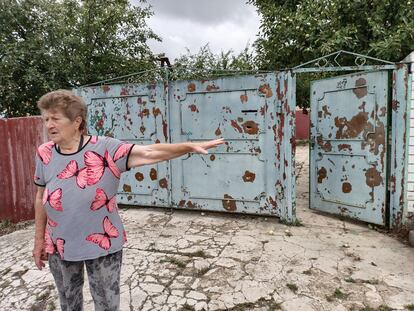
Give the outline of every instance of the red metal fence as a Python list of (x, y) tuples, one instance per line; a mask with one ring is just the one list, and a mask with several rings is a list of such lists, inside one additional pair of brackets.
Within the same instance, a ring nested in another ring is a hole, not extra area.
[(310, 118), (310, 112), (305, 113), (301, 110), (296, 110), (296, 139), (306, 140), (309, 139), (309, 131), (310, 121), (309, 116)]
[(0, 119), (0, 190), (0, 220), (9, 220), (15, 223), (20, 221), (34, 219), (34, 200), (36, 188), (33, 182), (34, 164), (34, 158), (37, 146), (46, 141), (47, 137), (43, 126), (41, 117), (25, 117), (21, 118)]

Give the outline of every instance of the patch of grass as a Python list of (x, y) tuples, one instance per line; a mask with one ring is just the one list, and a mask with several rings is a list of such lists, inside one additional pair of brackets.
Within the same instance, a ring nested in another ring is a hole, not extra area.
[(392, 311), (393, 309), (386, 305), (381, 305), (377, 308), (376, 309), (371, 307), (367, 306), (359, 310), (360, 311)]
[(303, 270), (302, 274), (309, 275), (313, 274), (312, 273), (311, 269), (309, 269), (304, 271)]
[(350, 283), (356, 283), (356, 280), (351, 277), (347, 277), (349, 278), (345, 278), (344, 281)]
[(178, 310), (181, 311), (195, 311), (195, 308), (194, 307), (189, 305), (186, 303)]
[(344, 292), (339, 288), (336, 288), (334, 292), (333, 296), (338, 299), (345, 299), (350, 295)]
[(411, 311), (414, 311), (414, 304), (408, 304), (410, 305), (405, 305), (404, 308)]
[(201, 269), (200, 269), (196, 271), (195, 276), (200, 277), (201, 277), (205, 274), (210, 270), (210, 267), (206, 267)]
[(207, 255), (203, 250), (198, 250), (200, 251), (196, 251), (191, 253), (187, 253), (186, 255), (192, 257), (200, 257), (205, 258), (209, 257)]
[(376, 279), (372, 279), (370, 280), (362, 280), (362, 283), (371, 284), (371, 285), (375, 285), (379, 284), (379, 281)]
[(340, 288), (336, 288), (333, 294), (331, 295), (327, 295), (326, 298), (328, 302), (332, 302), (336, 299), (340, 299), (341, 300), (346, 299), (349, 295), (341, 290)]
[(47, 291), (46, 292), (39, 294), (36, 295), (36, 301), (42, 301), (47, 300), (48, 297), (49, 299), (50, 293), (51, 292)]
[(286, 284), (287, 287), (294, 292), (297, 292), (298, 288), (296, 284), (292, 283), (290, 283)]
[(291, 221), (284, 219), (280, 219), (280, 223), (281, 223), (288, 226), (295, 226), (300, 227), (298, 226), (303, 226), (303, 225), (300, 220), (296, 218), (295, 220)]
[(54, 302), (52, 301), (51, 301), (48, 306), (47, 309), (47, 311), (52, 311), (56, 310), (56, 306)]
[(184, 268), (186, 267), (186, 263), (182, 261), (172, 257), (168, 257), (165, 259), (160, 260), (160, 263), (164, 263), (166, 262), (171, 263), (175, 265), (180, 268)]
[(12, 226), (13, 225), (11, 221), (8, 219), (4, 219), (6, 220), (1, 220), (0, 223), (0, 230), (6, 229)]

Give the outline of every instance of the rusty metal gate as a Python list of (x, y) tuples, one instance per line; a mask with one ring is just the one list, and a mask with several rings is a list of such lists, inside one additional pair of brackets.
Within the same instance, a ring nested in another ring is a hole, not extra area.
[(295, 221), (295, 205), (294, 142), (295, 80), (290, 71), (246, 76), (231, 76), (211, 80), (158, 82), (151, 84), (107, 84), (80, 88), (75, 91), (87, 101), (90, 133), (94, 135), (107, 135), (136, 144), (173, 143), (188, 141), (203, 141), (223, 137), (227, 143), (213, 150), (208, 155), (192, 154), (167, 162), (136, 168), (122, 175), (117, 203), (126, 204), (220, 211), (278, 216), (287, 221)]
[(310, 91), (311, 103), (310, 186), (310, 208), (381, 225), (399, 226), (406, 204), (405, 191), (407, 139), (407, 81), (408, 71), (406, 66), (390, 64), (381, 66), (358, 66), (351, 68), (332, 67), (333, 71), (344, 70), (365, 70), (361, 72), (312, 82)]

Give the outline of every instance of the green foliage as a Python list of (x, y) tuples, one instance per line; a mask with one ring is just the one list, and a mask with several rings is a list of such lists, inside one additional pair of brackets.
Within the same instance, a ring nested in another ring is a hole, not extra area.
[(258, 70), (254, 59), (254, 53), (248, 45), (241, 53), (236, 54), (231, 50), (217, 54), (214, 54), (211, 50), (208, 44), (205, 44), (196, 54), (192, 54), (188, 49), (186, 54), (181, 56), (174, 61), (174, 67), (170, 77), (173, 79), (178, 79), (183, 80), (190, 79), (211, 78), (226, 75), (234, 74), (235, 70), (238, 74), (247, 73)]
[(70, 88), (108, 78), (155, 67), (155, 59), (146, 43), (150, 39), (160, 40), (146, 25), (146, 19), (152, 15), (150, 8), (146, 5), (145, 0), (141, 0), (139, 6), (132, 6), (128, 0), (105, 1), (101, 0), (0, 0), (0, 60), (0, 114), (10, 117), (37, 113), (36, 102), (39, 97), (48, 91), (59, 88)]
[(248, 0), (255, 5), (262, 18), (259, 37), (255, 44), (257, 51), (257, 58), (261, 69), (277, 69), (296, 66), (306, 61), (340, 50), (346, 50), (392, 61), (400, 61), (414, 49), (414, 13), (412, 0), (393, 1), (389, 0), (361, 0), (357, 1), (345, 0), (323, 0), (319, 1), (309, 0)]
[[(414, 49), (414, 13), (412, 0), (393, 1), (389, 0), (323, 0), (319, 1), (309, 0), (249, 0), (248, 2), (255, 5), (261, 16), (261, 22), (259, 38), (254, 45), (257, 54), (256, 60), (260, 69), (265, 70), (277, 70), (294, 67), (310, 60), (341, 50), (345, 50), (391, 61), (400, 61)], [(297, 76), (297, 105), (301, 107), (309, 107), (309, 91), (310, 81), (324, 78), (327, 74), (306, 74)], [(354, 65), (353, 60), (344, 58), (343, 65)]]

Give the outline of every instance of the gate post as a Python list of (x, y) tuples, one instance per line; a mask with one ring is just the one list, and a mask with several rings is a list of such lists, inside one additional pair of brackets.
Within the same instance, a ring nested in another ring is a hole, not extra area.
[(389, 224), (390, 228), (398, 228), (404, 224), (407, 211), (407, 196), (408, 162), (408, 158), (410, 118), (409, 114), (410, 110), (409, 99), (409, 72), (407, 64), (400, 63), (393, 72), (392, 79), (392, 87), (391, 124), (392, 128), (391, 149), (391, 166), (389, 187), (390, 191), (390, 207)]

